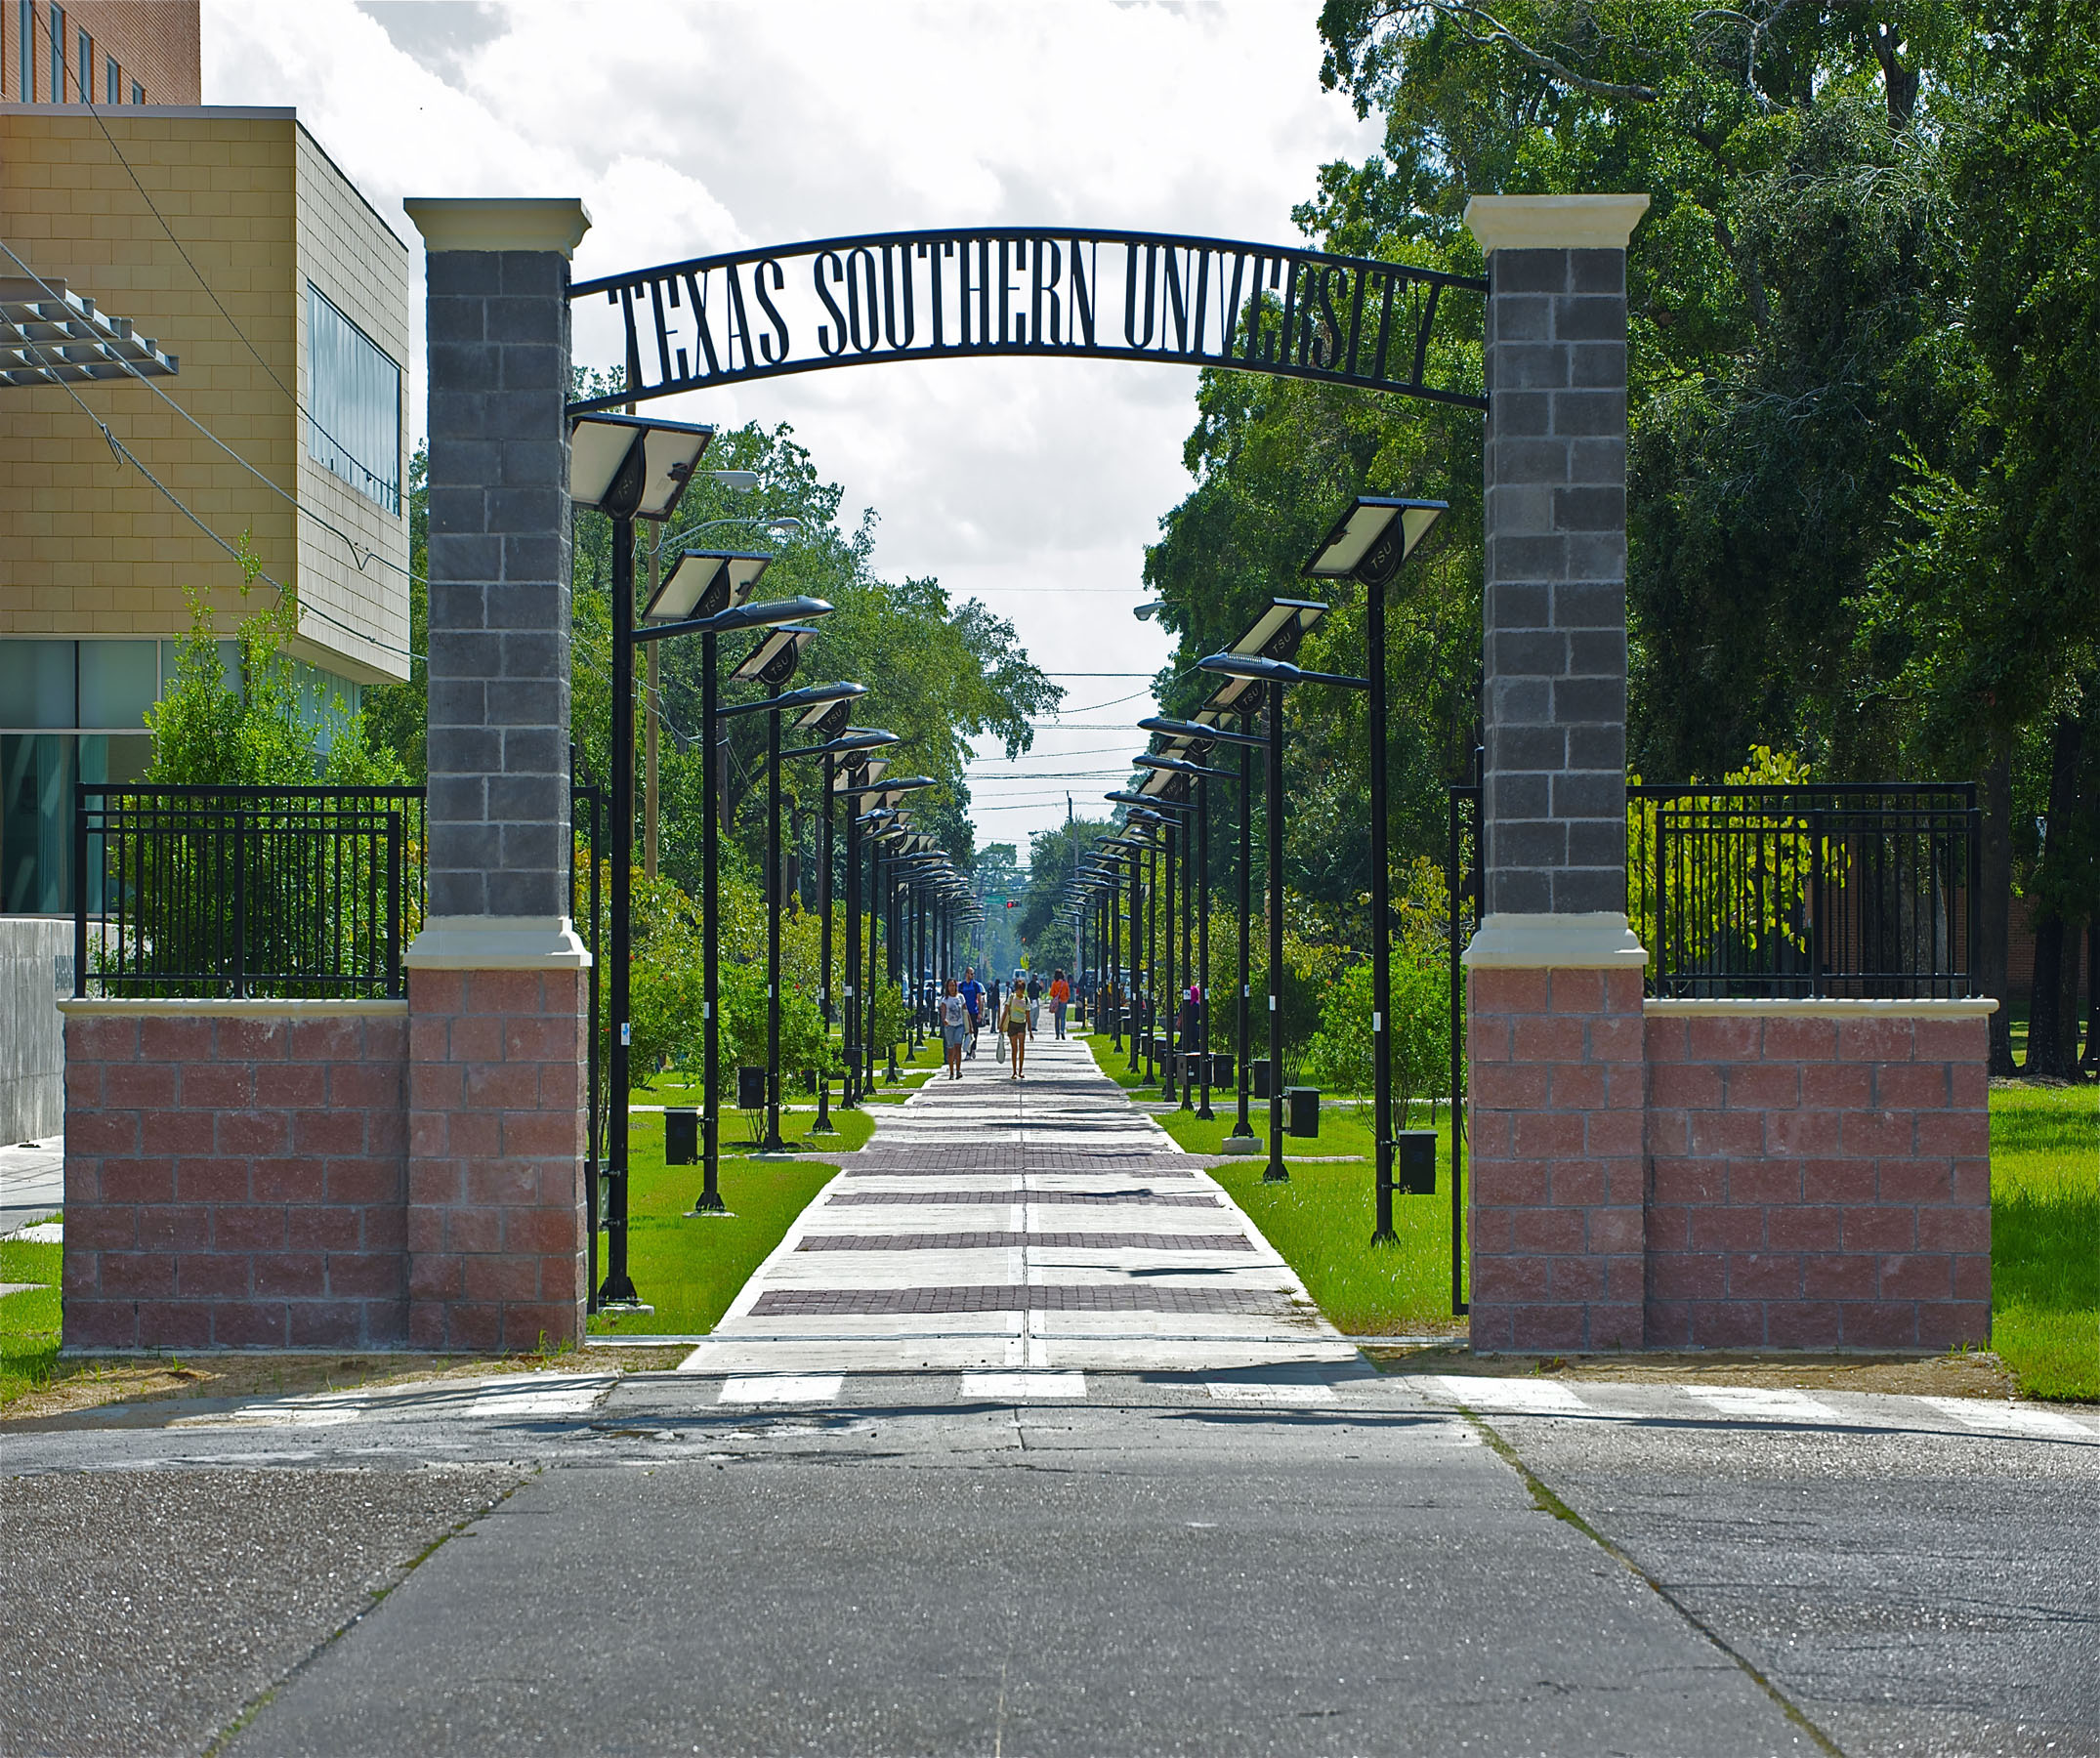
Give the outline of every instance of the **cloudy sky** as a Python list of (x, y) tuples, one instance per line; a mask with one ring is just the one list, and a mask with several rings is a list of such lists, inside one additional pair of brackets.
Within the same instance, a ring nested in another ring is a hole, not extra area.
[[(1001, 0), (987, 5), (818, 0), (566, 0), (553, 4), (477, 4), (470, 0), (205, 0), (204, 94), (207, 104), (295, 105), (308, 128), (407, 240), (403, 196), (580, 195), (594, 220), (573, 266), (578, 279), (705, 253), (863, 231), (978, 225), (1068, 224), (1294, 242), (1288, 215), (1325, 160), (1365, 155), (1376, 137), (1318, 82), (1317, 0), (1237, 0), (1219, 5)], [(1031, 655), (1068, 689), (1065, 710), (1020, 762), (982, 761), (972, 773), (981, 847), (1063, 820), (1068, 787), (1082, 814), (1120, 774), (1166, 642), (1136, 619), (1143, 547), (1190, 484), (1179, 456), (1194, 416), (1195, 372), (1185, 367), (1009, 359), (887, 365), (777, 379), (651, 405), (665, 414), (728, 425), (786, 420), (846, 495), (849, 521), (865, 505), (880, 512), (877, 565), (888, 575), (931, 574), (1014, 620)], [(609, 323), (579, 311), (577, 357), (610, 364), (619, 354)], [(421, 431), (419, 281), (412, 420)]]

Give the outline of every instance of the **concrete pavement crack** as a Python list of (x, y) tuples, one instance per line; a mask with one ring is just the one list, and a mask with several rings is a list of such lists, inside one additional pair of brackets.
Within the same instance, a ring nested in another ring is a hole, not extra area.
[(1847, 1758), (1841, 1747), (1761, 1670), (1623, 1549), (1581, 1516), (1522, 1459), (1512, 1444), (1472, 1409), (1459, 1404), (1458, 1411), (1476, 1430), (1490, 1448), (1516, 1472), (1530, 1492), (1536, 1507), (1575, 1528), (1643, 1582), (1684, 1621), (1729, 1660), (1765, 1694), (1790, 1722), (1830, 1758)]

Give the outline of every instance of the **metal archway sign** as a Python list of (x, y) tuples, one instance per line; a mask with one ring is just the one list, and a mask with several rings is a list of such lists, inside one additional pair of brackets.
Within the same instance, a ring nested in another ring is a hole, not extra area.
[(570, 289), (573, 301), (600, 296), (621, 310), (629, 388), (569, 405), (577, 413), (786, 374), (879, 362), (983, 356), (1100, 358), (1226, 368), (1365, 388), (1485, 410), (1488, 399), (1432, 353), (1439, 303), (1452, 292), (1486, 298), (1488, 280), (1371, 260), (1202, 237), (1071, 229), (990, 228), (963, 230), (865, 234), (706, 257), (582, 282)]

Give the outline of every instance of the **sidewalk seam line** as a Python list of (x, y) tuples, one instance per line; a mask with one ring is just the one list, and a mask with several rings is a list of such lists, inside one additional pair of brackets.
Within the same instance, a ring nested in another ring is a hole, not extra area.
[(1832, 1758), (1847, 1758), (1841, 1747), (1763, 1672), (1622, 1548), (1580, 1515), (1519, 1456), (1513, 1445), (1475, 1411), (1461, 1403), (1456, 1410), (1476, 1429), (1492, 1451), (1514, 1470), (1530, 1492), (1537, 1509), (1575, 1528), (1640, 1580), (1680, 1617), (1752, 1681), (1802, 1733)]
[(480, 1509), (452, 1525), (401, 1566), (381, 1587), (369, 1591), (366, 1602), (280, 1675), (248, 1700), (203, 1749), (202, 1758), (220, 1758), (287, 1686), (291, 1685), (409, 1579), (415, 1570), (448, 1542), (482, 1521), (541, 1474), (543, 1467), (535, 1464), (500, 1494)]

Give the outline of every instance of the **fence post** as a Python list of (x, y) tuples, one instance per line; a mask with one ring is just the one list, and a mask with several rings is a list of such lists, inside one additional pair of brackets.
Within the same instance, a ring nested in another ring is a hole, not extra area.
[(236, 805), (233, 811), (231, 844), (233, 866), (233, 942), (231, 966), (232, 991), (234, 998), (245, 998), (247, 993), (246, 971), (247, 930), (246, 916), (247, 895), (247, 815), (244, 809)]
[(508, 1350), (579, 1340), (585, 1325), (585, 947), (571, 923), (569, 767), (568, 259), (590, 222), (578, 200), (409, 200), (403, 204), (426, 241), (429, 424), (428, 915), (405, 954), (410, 1021), (410, 1138), (407, 1203), (411, 1342), (430, 1349)]
[(1472, 1178), (1472, 1343), (1477, 1350), (1638, 1348), (1645, 1338), (1644, 951), (1626, 922), (1625, 692), (1626, 245), (1645, 194), (1475, 197), (1465, 216), (1489, 259), (1485, 365), (1491, 405), (1484, 444), (1484, 896), (1479, 926), (1463, 957), (1469, 973), (1468, 1086)]

